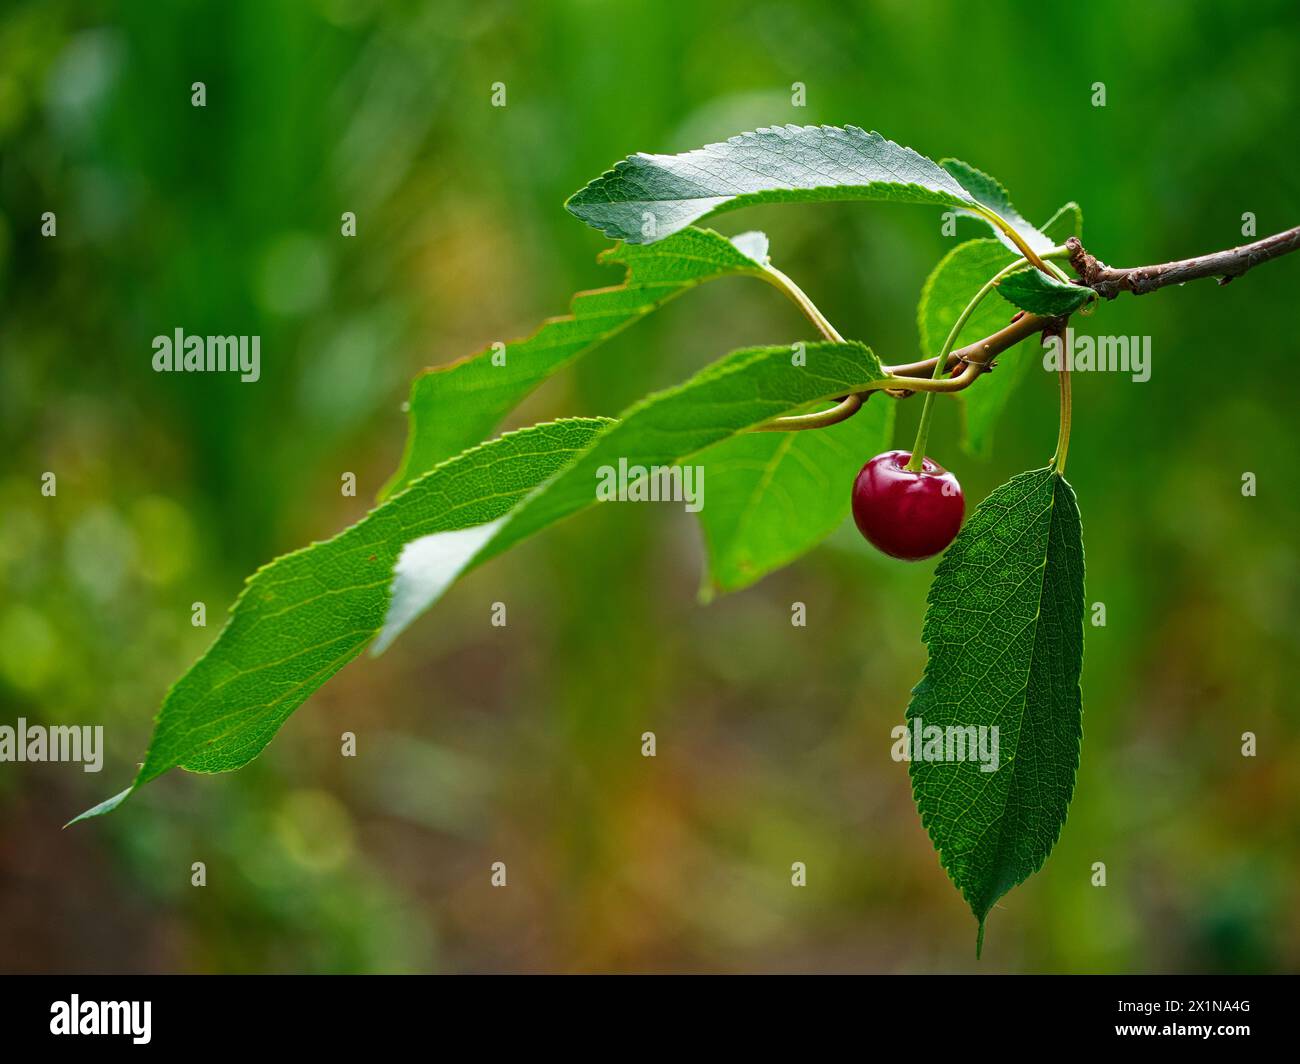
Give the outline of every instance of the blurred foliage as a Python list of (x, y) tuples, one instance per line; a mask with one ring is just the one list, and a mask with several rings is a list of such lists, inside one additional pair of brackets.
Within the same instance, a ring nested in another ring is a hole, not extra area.
[[(998, 174), (1031, 218), (1078, 198), (1091, 250), (1116, 265), (1160, 260), (1240, 243), (1243, 211), (1266, 233), (1299, 221), (1300, 18), (1293, 4), (1064, 5), (879, 2), (748, 3), (251, 0), (171, 3), (10, 0), (0, 28), (0, 719), (106, 725), (107, 765), (98, 776), (69, 765), (0, 765), (0, 969), (21, 971), (974, 970), (972, 923), (926, 840), (888, 738), (924, 665), (919, 628), (931, 568), (877, 558), (851, 531), (746, 592), (699, 607), (700, 536), (687, 515), (664, 508), (599, 508), (474, 573), (383, 659), (357, 661), (299, 711), (265, 755), (233, 776), (169, 776), (110, 819), (60, 833), (62, 820), (123, 785), (141, 755), (163, 691), (206, 646), (245, 576), (269, 558), (352, 523), (399, 462), (406, 386), (419, 367), (456, 358), (564, 310), (571, 291), (619, 279), (593, 262), (604, 242), (561, 210), (563, 198), (629, 151), (681, 151), (759, 125), (847, 121)], [(992, 913), (981, 971), (1295, 970), (1300, 964), (1297, 489), (1291, 320), (1300, 261), (1287, 259), (1236, 282), (1115, 301), (1080, 328), (1153, 337), (1152, 380), (1078, 376), (1070, 473), (1084, 514), (1089, 601), (1106, 603), (1108, 625), (1087, 631), (1083, 764), (1070, 818), (1050, 863)], [(801, 282), (838, 327), (894, 362), (916, 357), (915, 302), (927, 271), (952, 244), (927, 208), (845, 204), (745, 210), (718, 228), (768, 230), (775, 262)], [(802, 338), (806, 327), (771, 290), (734, 278), (690, 295), (541, 389), (510, 423), (563, 414), (605, 414), (737, 346)], [(973, 499), (1048, 456), (1055, 437), (1055, 383), (1032, 373), (1000, 427), (990, 463), (959, 456), (955, 404), (941, 405), (932, 442)], [(262, 336), (260, 382), (152, 373), (151, 337), (175, 329)], [(900, 404), (898, 439), (909, 439), (919, 404)], [(357, 732), (359, 757), (339, 757), (340, 732)], [(488, 886), (494, 860), (507, 861), (509, 888)], [(208, 603), (209, 629), (189, 625), (192, 602)], [(658, 758), (639, 756), (643, 731), (658, 733)], [(791, 602), (807, 603), (809, 627), (790, 627)], [(493, 601), (508, 603), (508, 628), (488, 624)], [(1240, 757), (1241, 732), (1259, 736), (1259, 757)], [(360, 498), (339, 495), (344, 471), (357, 473)], [(57, 212), (58, 237), (40, 236), (41, 212)], [(794, 860), (807, 862), (808, 887), (789, 886)], [(1258, 474), (1258, 498), (1241, 497), (1244, 470)], [(1090, 886), (1092, 862), (1107, 863), (1108, 887)], [(40, 496), (44, 471), (58, 472), (58, 496)], [(206, 862), (208, 886), (190, 887), (192, 862)], [(507, 107), (490, 107), (492, 83), (507, 85)], [(194, 81), (206, 82), (207, 107), (190, 106)], [(792, 83), (807, 85), (807, 107), (791, 107)]]

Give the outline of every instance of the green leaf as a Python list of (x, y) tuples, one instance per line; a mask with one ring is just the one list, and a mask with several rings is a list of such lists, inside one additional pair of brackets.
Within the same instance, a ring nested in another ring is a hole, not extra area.
[(698, 514), (709, 555), (708, 572), (701, 593), (702, 599), (748, 587), (771, 571), (799, 558), (839, 526), (849, 512), (852, 481), (866, 460), (887, 449), (892, 436), (895, 404), (875, 396), (851, 419), (817, 431), (744, 433), (702, 451), (695, 460), (706, 470), (707, 504)]
[(755, 204), (825, 200), (882, 200), (972, 208), (976, 201), (962, 185), (933, 161), (880, 135), (854, 126), (785, 126), (760, 129), (678, 155), (635, 153), (570, 197), (565, 206), (572, 214), (611, 237), (635, 244), (659, 241), (705, 216)]
[(131, 787), (76, 819), (107, 813), (137, 788), (176, 766), (206, 773), (241, 768), (261, 751), (292, 712), (315, 690), (359, 653), (378, 632), (388, 610), (393, 568), (406, 542), (436, 532), (453, 533), (497, 519), (586, 448), (608, 422), (603, 419), (573, 419), (540, 425), (501, 437), (443, 463), (338, 536), (277, 559), (251, 576), (214, 644), (169, 691), (160, 710), (145, 761)]
[[(789, 346), (751, 348), (733, 352), (676, 387), (652, 395), (632, 406), (602, 432), (575, 462), (519, 504), (510, 514), (465, 536), (433, 535), (408, 544), (395, 569), (392, 606), (375, 648), (378, 653), (465, 572), (543, 528), (596, 502), (596, 489), (606, 471), (634, 467), (671, 466), (735, 434), (802, 407), (839, 396), (885, 376), (875, 355), (861, 343), (812, 343), (804, 346), (806, 365), (794, 365)], [(706, 474), (703, 508), (709, 506)]]
[(548, 319), (532, 335), (445, 366), (427, 370), (414, 380), (408, 405), (410, 425), (404, 460), (382, 494), (386, 496), (446, 459), (489, 435), (519, 401), (558, 370), (692, 287), (712, 279), (735, 274), (761, 275), (768, 242), (762, 233), (747, 233), (730, 240), (713, 231), (691, 228), (651, 247), (620, 245), (603, 252), (599, 261), (627, 267), (623, 285), (578, 293), (573, 297), (570, 316)]
[(998, 283), (998, 292), (1006, 300), (1021, 309), (1040, 316), (1053, 317), (1072, 313), (1093, 299), (1094, 293), (1088, 288), (1067, 283), (1049, 276), (1034, 267), (1010, 275)]
[[(936, 570), (922, 632), (930, 657), (906, 713), (913, 750), (940, 729), (944, 739), (968, 728), (998, 728), (996, 771), (984, 771), (980, 759), (911, 759), (910, 772), (916, 804), (942, 864), (979, 921), (978, 953), (988, 912), (1000, 897), (1040, 868), (1058, 839), (1075, 786), (1081, 736), (1080, 676), (1083, 646), (1084, 567), (1080, 520), (1074, 493), (1066, 481), (1049, 468), (1020, 474), (991, 493), (969, 519)], [(980, 751), (992, 752), (991, 740)]]
[(213, 773), (240, 768), (260, 752), (296, 707), (373, 640), (378, 653), (462, 573), (538, 530), (595, 502), (599, 471), (610, 464), (669, 465), (744, 429), (883, 378), (878, 359), (863, 345), (817, 343), (804, 346), (806, 365), (793, 366), (789, 346), (736, 351), (675, 388), (653, 395), (630, 408), (618, 423), (603, 419), (568, 419), (509, 433), (438, 465), (342, 534), (274, 561), (251, 578), (212, 647), (170, 690), (160, 710), (145, 761), (131, 788), (80, 815), (79, 820), (111, 811), (138, 788), (173, 767)]
[[(988, 238), (968, 241), (955, 247), (938, 263), (925, 284), (917, 311), (922, 353), (928, 358), (937, 356), (952, 326), (969, 301), (988, 280), (1018, 257), (996, 241)], [(964, 411), (964, 443), (969, 452), (986, 459), (991, 455), (993, 428), (1015, 388), (1036, 362), (1033, 350), (1011, 350), (998, 359), (994, 371), (983, 374), (977, 382), (959, 395)], [(971, 316), (956, 341), (957, 348), (977, 341), (1008, 324), (1012, 315), (1002, 301), (987, 297)], [(1082, 217), (1077, 204), (1070, 203), (1059, 209), (1042, 229), (1051, 241), (1063, 242), (1068, 235), (1082, 235)]]

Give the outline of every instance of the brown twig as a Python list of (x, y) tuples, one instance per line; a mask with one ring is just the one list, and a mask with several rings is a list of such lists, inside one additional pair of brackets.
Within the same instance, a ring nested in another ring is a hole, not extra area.
[(1077, 237), (1070, 237), (1065, 244), (1071, 250), (1070, 263), (1085, 285), (1107, 299), (1113, 299), (1124, 290), (1139, 296), (1170, 285), (1179, 285), (1188, 281), (1217, 276), (1221, 285), (1226, 284), (1258, 264), (1300, 249), (1300, 225), (1241, 246), (1191, 258), (1154, 265), (1129, 268), (1114, 268), (1108, 266), (1086, 251)]
[[(999, 354), (1050, 325), (1055, 319), (1019, 312), (1009, 325), (989, 336), (949, 353), (947, 369), (951, 370), (964, 363), (977, 364), (987, 368)], [(896, 366), (884, 367), (886, 374), (897, 377), (912, 377), (923, 378), (932, 376), (937, 359), (932, 359)]]
[[(1067, 239), (1071, 265), (1081, 277), (1076, 283), (1089, 287), (1105, 298), (1112, 299), (1125, 290), (1138, 296), (1171, 285), (1216, 276), (1222, 286), (1259, 264), (1300, 249), (1300, 226), (1241, 246), (1183, 260), (1126, 269), (1109, 267), (1087, 251), (1077, 237)], [(959, 392), (991, 368), (995, 357), (1034, 334), (1062, 329), (1063, 320), (1020, 312), (1002, 330), (950, 353), (944, 370), (951, 372), (962, 366), (962, 371), (946, 379), (932, 380), (937, 358), (881, 368), (890, 379), (908, 378), (916, 381), (916, 388), (901, 389), (880, 381), (849, 396), (839, 397), (837, 407), (807, 415), (779, 419), (758, 428), (769, 431), (822, 427), (842, 421), (853, 415), (865, 400), (874, 389), (896, 397), (910, 395), (917, 391)]]

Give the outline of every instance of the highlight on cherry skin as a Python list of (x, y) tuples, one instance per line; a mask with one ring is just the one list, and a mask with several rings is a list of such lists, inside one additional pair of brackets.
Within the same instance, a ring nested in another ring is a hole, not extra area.
[(952, 542), (961, 526), (965, 510), (963, 491), (955, 476), (927, 456), (917, 472), (905, 469), (912, 456), (908, 451), (892, 450), (876, 456), (864, 465), (854, 481), (852, 496), (852, 508), (855, 521), (862, 535), (881, 551), (895, 558), (912, 561), (925, 559), (941, 552)]

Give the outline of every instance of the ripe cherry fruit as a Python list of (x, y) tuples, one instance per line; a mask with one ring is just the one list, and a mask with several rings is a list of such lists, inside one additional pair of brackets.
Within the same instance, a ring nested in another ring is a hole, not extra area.
[(853, 484), (852, 507), (856, 524), (866, 539), (886, 554), (905, 560), (919, 560), (938, 554), (951, 543), (960, 528), (964, 514), (964, 497), (957, 478), (926, 456), (919, 471), (905, 469), (911, 458), (909, 451), (893, 450), (876, 456), (864, 465)]

